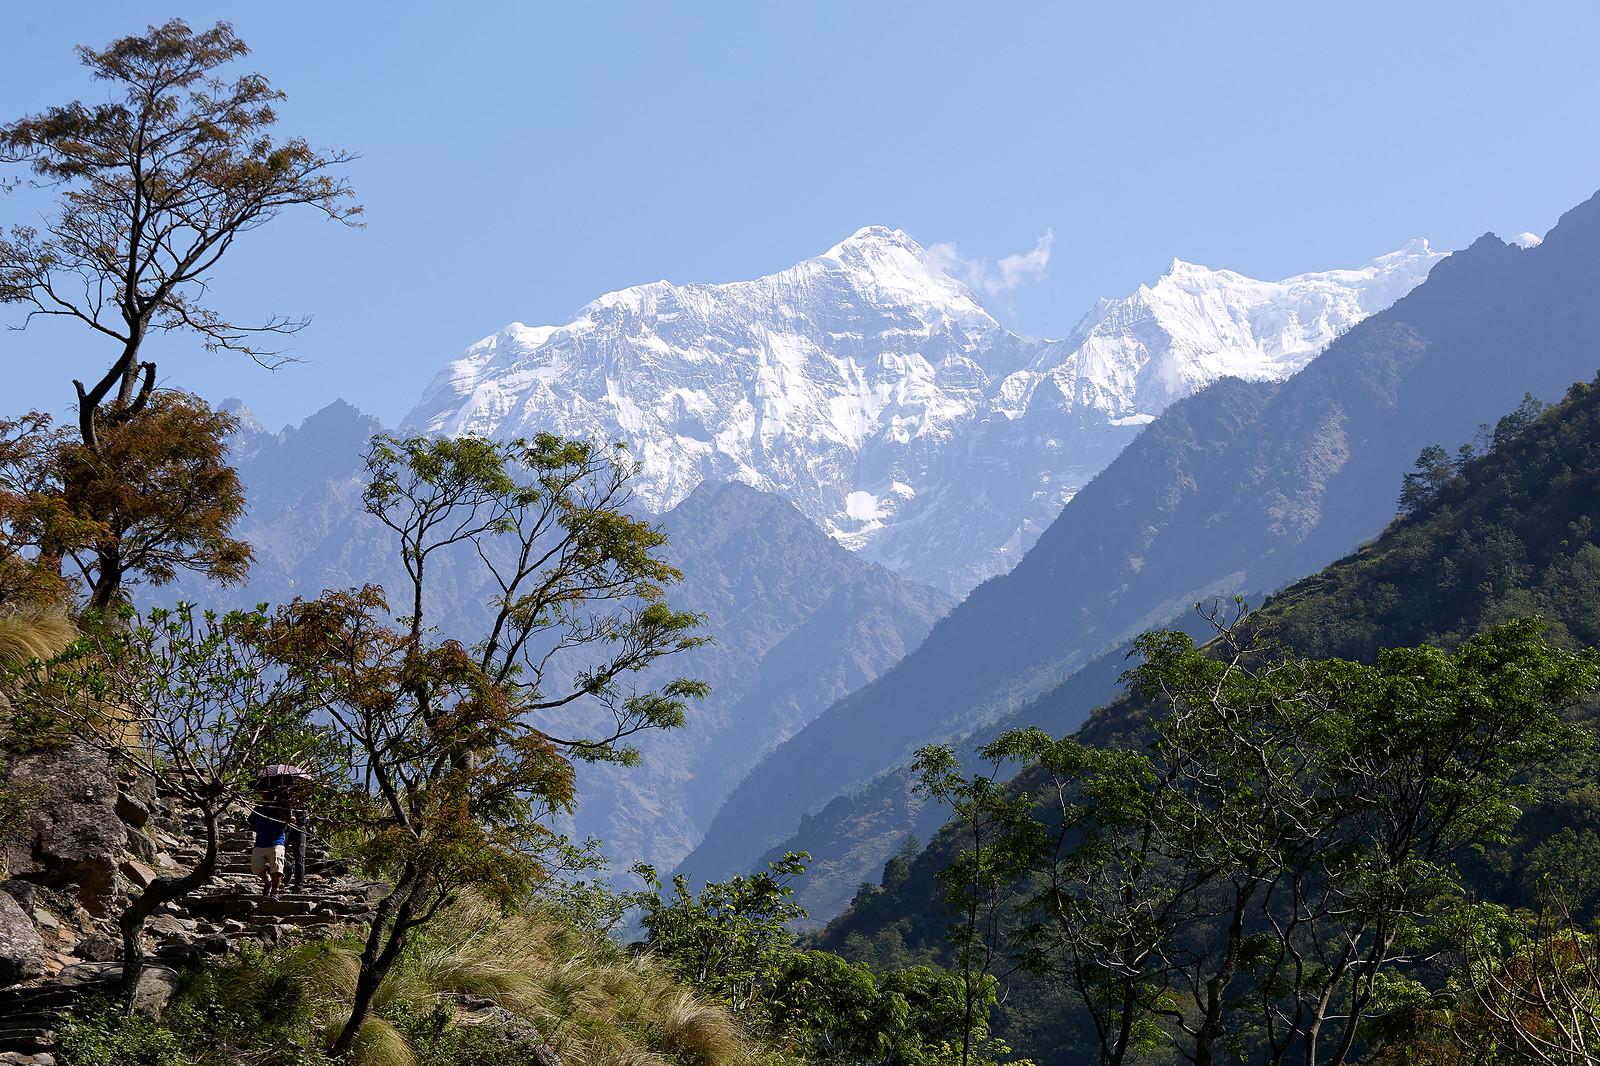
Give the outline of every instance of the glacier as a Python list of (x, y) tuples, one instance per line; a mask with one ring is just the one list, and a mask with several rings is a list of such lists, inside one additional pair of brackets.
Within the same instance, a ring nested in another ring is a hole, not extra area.
[(958, 595), (1013, 567), (1070, 498), (1170, 403), (1224, 376), (1287, 378), (1345, 330), (1404, 296), (1444, 257), (1421, 239), (1353, 269), (1306, 273), (1272, 283), (1175, 259), (1155, 282), (1122, 299), (1098, 301), (1063, 340), (1026, 339), (1002, 327), (968, 286), (938, 268), (938, 260), (903, 231), (869, 225), (819, 256), (764, 278), (723, 284), (647, 284), (605, 294), (560, 326), (508, 325), (443, 367), (401, 425), (403, 432), (511, 438), (542, 432), (624, 441), (641, 464), (635, 490), (645, 509), (664, 514), (706, 480), (737, 481), (784, 496), (840, 543), (900, 574)]

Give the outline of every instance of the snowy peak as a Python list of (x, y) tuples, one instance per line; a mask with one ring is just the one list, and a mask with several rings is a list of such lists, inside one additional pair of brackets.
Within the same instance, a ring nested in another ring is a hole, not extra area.
[(1299, 369), (1344, 330), (1389, 305), (1420, 283), (1443, 254), (1435, 252), (1423, 238), (1354, 268), (1301, 274), (1277, 282), (1258, 281), (1229, 270), (1216, 270), (1176, 258), (1156, 282), (1121, 300), (1100, 300), (1061, 344), (1072, 351), (1066, 358), (1057, 351), (1042, 351), (1028, 371), (1054, 379), (1068, 405), (1097, 407), (1113, 418), (1154, 417), (1169, 403), (1224, 375), (1256, 380), (1285, 377)]
[(1175, 259), (1158, 281), (1121, 300), (1100, 300), (1064, 341), (1025, 340), (1002, 328), (967, 287), (904, 231), (868, 225), (816, 257), (762, 278), (722, 284), (649, 283), (600, 296), (561, 326), (508, 325), (444, 367), (405, 421), (407, 431), (509, 437), (546, 430), (574, 436), (625, 440), (644, 466), (635, 488), (643, 505), (664, 513), (706, 480), (738, 481), (785, 496), (839, 541), (909, 577), (960, 593), (1011, 567), (1072, 496), (1166, 405), (1222, 376), (1283, 377), (1299, 368), (1340, 332), (1409, 291), (1439, 257), (1423, 240), (1357, 267), (1265, 282)]
[(865, 226), (831, 248), (820, 257), (846, 261), (855, 257), (904, 253), (920, 261), (926, 254), (922, 246), (902, 230), (879, 226)]

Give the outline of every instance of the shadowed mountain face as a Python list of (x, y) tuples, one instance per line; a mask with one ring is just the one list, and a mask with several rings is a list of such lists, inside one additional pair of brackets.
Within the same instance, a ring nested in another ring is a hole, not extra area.
[(640, 856), (665, 868), (675, 864), (698, 842), (722, 801), (760, 758), (844, 696), (876, 678), (922, 641), (936, 620), (954, 607), (954, 599), (936, 589), (911, 583), (841, 547), (782, 498), (741, 484), (704, 483), (661, 520), (670, 537), (669, 555), (685, 578), (671, 593), (677, 606), (705, 615), (716, 642), (669, 660), (665, 671), (710, 681), (713, 695), (692, 710), (687, 728), (644, 738), (640, 767), (580, 767), (581, 804), (576, 829), (602, 837), (614, 861)]
[(1025, 704), (1098, 653), (1142, 629), (1163, 624), (1200, 599), (1237, 593), (1261, 594), (1324, 565), (1377, 534), (1392, 516), (1402, 476), (1428, 443), (1462, 441), (1518, 404), (1526, 391), (1550, 400), (1600, 366), (1600, 203), (1592, 200), (1568, 213), (1540, 246), (1523, 249), (1488, 235), (1437, 265), (1426, 282), (1390, 308), (1353, 328), (1298, 374), (1283, 383), (1224, 380), (1172, 406), (1069, 504), (1012, 573), (986, 582), (934, 630), (922, 647), (873, 685), (837, 704), (767, 758), (735, 791), (684, 868), (706, 878), (740, 871), (793, 832), (802, 815), (899, 764), (920, 744), (961, 735)]
[[(606, 840), (609, 854), (624, 863), (642, 859), (670, 868), (696, 844), (722, 800), (762, 756), (843, 696), (871, 681), (918, 644), (955, 601), (945, 593), (907, 581), (843, 548), (782, 498), (739, 484), (705, 483), (660, 519), (670, 538), (667, 556), (685, 576), (668, 594), (677, 607), (705, 615), (713, 643), (660, 663), (657, 680), (682, 675), (709, 681), (714, 693), (691, 711), (687, 729), (638, 737), (643, 763), (638, 767), (580, 767), (580, 810), (570, 829)], [(251, 506), (239, 530), (258, 553), (249, 585), (240, 589), (162, 589), (144, 598), (165, 603), (181, 596), (219, 607), (274, 603), (371, 582), (395, 591), (405, 586), (392, 533), (362, 510), (364, 448), (381, 424), (340, 401), (281, 434), (268, 434), (244, 411), (233, 451)], [(431, 571), (440, 579), (426, 609), (443, 634), (471, 643), (485, 631), (484, 576), (468, 550), (441, 558)], [(585, 724), (562, 722), (581, 734)]]

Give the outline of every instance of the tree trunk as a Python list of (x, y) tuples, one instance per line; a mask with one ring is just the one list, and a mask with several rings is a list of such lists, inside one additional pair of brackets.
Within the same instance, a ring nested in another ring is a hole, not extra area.
[(330, 1050), (332, 1057), (345, 1061), (350, 1060), (363, 1027), (370, 1016), (374, 997), (380, 985), (398, 959), (405, 946), (416, 901), (423, 891), (425, 879), (415, 866), (407, 865), (394, 890), (379, 904), (361, 959), (356, 987), (353, 994), (351, 1016)]
[(122, 988), (125, 999), (125, 1011), (130, 1015), (145, 961), (141, 938), (144, 925), (156, 908), (165, 903), (180, 899), (209, 883), (216, 870), (219, 849), (218, 812), (203, 806), (207, 835), (206, 852), (193, 871), (180, 878), (159, 878), (131, 903), (119, 920), (123, 943), (123, 961)]

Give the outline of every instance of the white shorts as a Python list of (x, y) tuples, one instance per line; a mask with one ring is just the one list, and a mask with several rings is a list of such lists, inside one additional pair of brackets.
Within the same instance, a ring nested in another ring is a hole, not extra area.
[(285, 845), (280, 845), (253, 848), (251, 858), (252, 872), (257, 875), (264, 873), (283, 875), (285, 868)]

